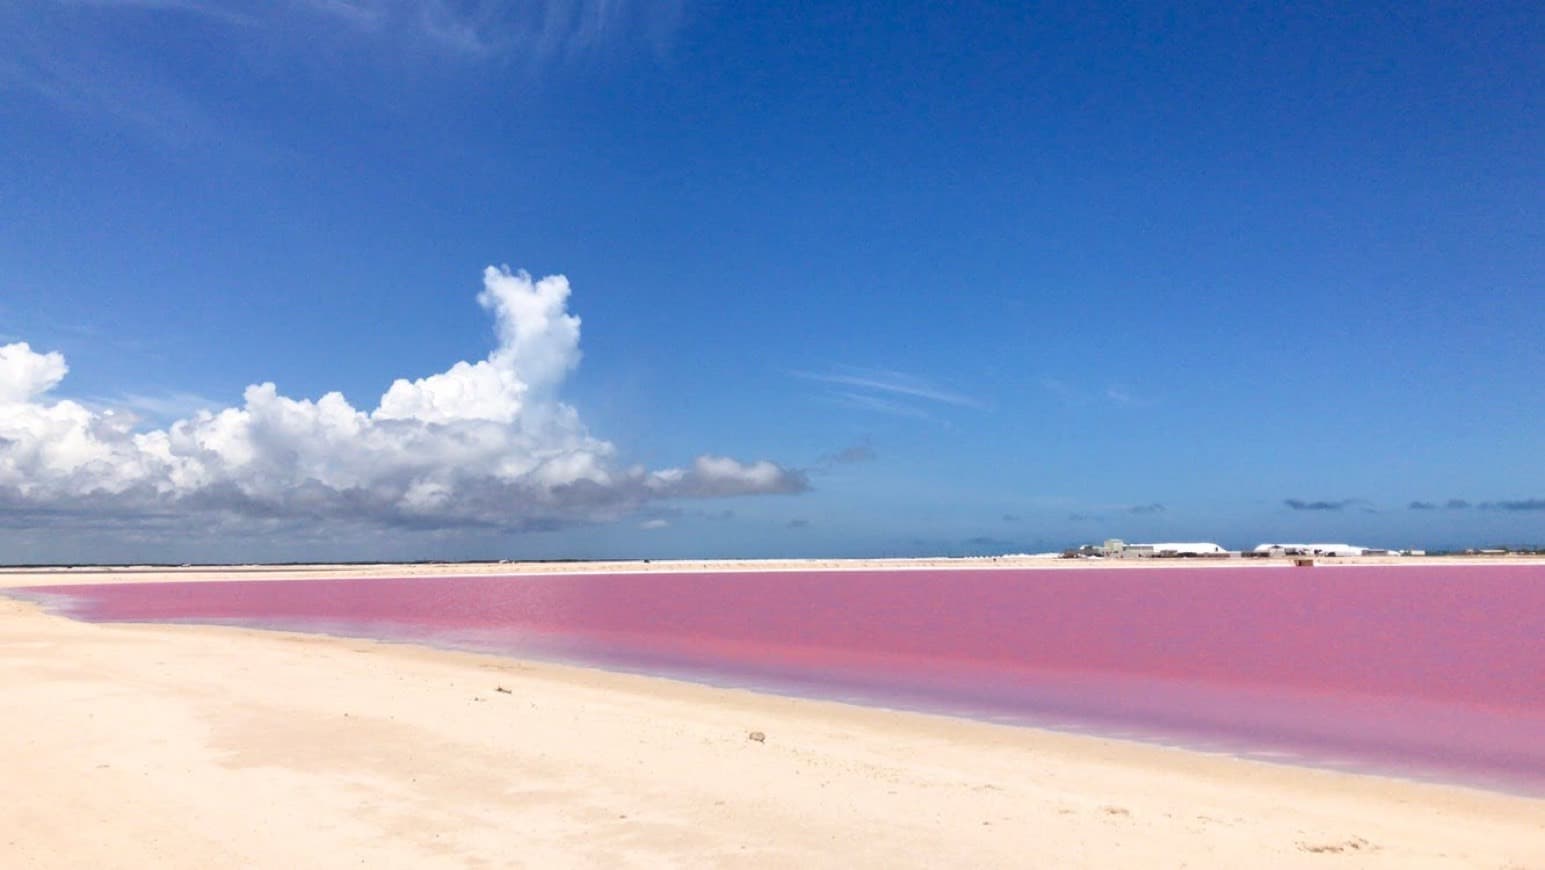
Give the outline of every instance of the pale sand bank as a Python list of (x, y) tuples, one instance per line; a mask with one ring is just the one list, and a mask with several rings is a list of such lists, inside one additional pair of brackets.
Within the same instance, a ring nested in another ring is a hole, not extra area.
[[(724, 571), (948, 570), (1052, 569), (1056, 570), (1202, 568), (1293, 568), (1293, 559), (1123, 559), (1095, 560), (1005, 556), (987, 557), (893, 559), (648, 560), (549, 562), (437, 563), (330, 565), (137, 566), (56, 568), (0, 567), (0, 587), (113, 583), (364, 577), (411, 577), (586, 573), (664, 573)], [(1459, 556), (1421, 557), (1315, 557), (1317, 566), (1428, 565), (1545, 565), (1545, 557), (1520, 555), (1485, 557)]]
[(1545, 867), (1545, 801), (1439, 786), (1263, 764), (1127, 743), (755, 694), (638, 677), (357, 641), (199, 627), (88, 625), (44, 614), (31, 605), (0, 598), (0, 807), (0, 847), (6, 867), (461, 867), (476, 866), (977, 867)]

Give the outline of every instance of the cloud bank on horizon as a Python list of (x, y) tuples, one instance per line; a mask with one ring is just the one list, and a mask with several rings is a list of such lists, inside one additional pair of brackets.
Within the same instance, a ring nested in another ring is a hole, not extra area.
[(373, 410), (357, 409), (338, 391), (313, 400), (285, 397), (272, 382), (248, 386), (240, 406), (201, 412), (161, 429), (141, 431), (134, 415), (49, 397), (69, 371), (61, 353), (35, 351), (25, 341), (0, 346), (0, 511), (33, 526), (55, 526), (112, 516), (129, 526), (212, 513), (228, 519), (347, 521), (379, 526), (430, 529), (472, 526), (517, 530), (616, 520), (655, 500), (804, 492), (809, 487), (804, 473), (765, 460), (752, 462), (702, 454), (687, 466), (649, 471), (640, 466), (619, 467), (614, 445), (590, 435), (576, 410), (558, 399), (559, 387), (580, 360), (580, 319), (566, 311), (571, 286), (561, 274), (534, 280), (527, 273), (489, 266), (477, 301), (492, 314), (499, 343), (486, 358), (414, 380), (396, 379)]

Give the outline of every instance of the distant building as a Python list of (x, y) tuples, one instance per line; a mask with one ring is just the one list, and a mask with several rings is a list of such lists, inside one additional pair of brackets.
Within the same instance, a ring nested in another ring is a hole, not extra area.
[(1352, 557), (1382, 555), (1401, 555), (1398, 551), (1358, 546), (1340, 543), (1320, 543), (1298, 544), (1269, 543), (1259, 545), (1252, 551), (1252, 555), (1277, 557), (1298, 556)]
[(1214, 543), (1206, 542), (1184, 542), (1182, 543), (1159, 543), (1144, 545), (1152, 548), (1155, 556), (1160, 557), (1224, 557), (1229, 555), (1229, 551)]
[(1231, 554), (1215, 543), (1202, 542), (1126, 543), (1119, 539), (1109, 539), (1101, 546), (1094, 548), (1096, 554), (1109, 558), (1175, 558), (1198, 557), (1225, 557)]

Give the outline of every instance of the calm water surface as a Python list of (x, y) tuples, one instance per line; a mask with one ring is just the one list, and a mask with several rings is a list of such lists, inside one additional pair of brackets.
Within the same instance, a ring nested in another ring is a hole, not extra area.
[(1545, 567), (1444, 565), (1036, 570), (946, 570), (565, 575), (157, 583), (33, 588), (17, 593), (90, 621), (189, 622), (317, 632), (428, 644), (672, 676), (705, 682), (1122, 736), (1297, 762), (1432, 778), (1545, 795)]

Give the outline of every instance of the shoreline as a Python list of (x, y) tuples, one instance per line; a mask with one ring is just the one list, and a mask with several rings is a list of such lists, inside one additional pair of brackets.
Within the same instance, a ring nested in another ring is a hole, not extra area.
[[(236, 634), (257, 642), (269, 639), (295, 644), (316, 644), (362, 652), (360, 645), (400, 658), (496, 672), (518, 672), (527, 677), (553, 682), (584, 684), (631, 695), (684, 697), (706, 703), (739, 703), (757, 707), (761, 702), (780, 703), (828, 720), (868, 720), (868, 724), (900, 724), (924, 732), (980, 732), (973, 736), (988, 741), (1012, 740), (1028, 731), (1034, 740), (1061, 743), (1059, 750), (1098, 752), (1102, 757), (1157, 766), (1186, 768), (1204, 758), (1217, 762), (1220, 770), (1244, 764), (1264, 776), (1304, 774), (1304, 785), (1321, 785), (1324, 778), (1348, 778), (1361, 781), (1376, 791), (1381, 783), (1533, 802), (1545, 809), (1545, 794), (1535, 795), (1441, 780), (1339, 769), (1145, 740), (1036, 725), (1002, 722), (926, 710), (869, 704), (746, 687), (719, 685), (685, 677), (535, 658), (526, 658), (425, 643), (360, 636), (200, 623), (123, 622), (99, 624), (149, 633), (164, 629), (196, 636), (207, 634), (212, 640)], [(1352, 782), (1340, 782), (1341, 788), (1352, 787)], [(39, 607), (43, 616), (56, 616)]]
[[(217, 582), (228, 580), (280, 580), (358, 577), (435, 577), (574, 574), (623, 574), (737, 572), (972, 570), (1139, 570), (1232, 568), (1277, 569), (1295, 568), (1293, 557), (1259, 558), (1191, 558), (1073, 559), (1004, 556), (876, 559), (760, 559), (610, 560), (559, 562), (457, 562), (265, 565), (261, 564), (161, 566), (149, 565), (99, 566), (0, 566), (0, 588), (51, 585), (80, 585), (100, 583)], [(1316, 567), (1486, 565), (1545, 566), (1545, 556), (1520, 555), (1516, 556), (1314, 557)]]
[[(201, 622), (128, 622), (101, 623), (145, 630), (165, 628), (194, 632), (207, 630), (217, 635), (231, 632), (261, 637), (272, 636), (299, 644), (311, 640), (351, 644), (367, 644), (432, 659), (444, 653), (447, 663), (464, 659), (466, 664), (499, 671), (504, 664), (516, 670), (545, 673), (553, 679), (602, 685), (632, 693), (689, 694), (693, 689), (706, 691), (705, 701), (723, 700), (714, 693), (726, 693), (749, 699), (780, 699), (811, 708), (811, 714), (844, 717), (874, 713), (880, 721), (893, 717), (919, 717), (945, 729), (955, 726), (982, 726), (1002, 735), (1028, 730), (1038, 739), (1066, 738), (1077, 743), (1069, 749), (1100, 747), (1108, 751), (1123, 750), (1151, 764), (1176, 755), (1263, 766), (1275, 771), (1298, 771), (1373, 780), (1539, 802), (1545, 813), (1545, 788), (1536, 783), (1466, 780), (1458, 773), (1424, 773), (1360, 759), (1328, 763), (1290, 751), (1208, 745), (1200, 739), (1148, 733), (1137, 737), (1113, 724), (1055, 725), (1024, 719), (982, 716), (919, 705), (907, 706), (872, 700), (848, 700), (838, 694), (813, 694), (807, 688), (740, 685), (727, 679), (680, 672), (659, 672), (640, 667), (588, 664), (560, 658), (517, 656), (468, 647), (340, 633)], [(58, 615), (39, 605), (48, 616)]]
[[(815, 699), (957, 717), (1352, 773), (1440, 783), (1545, 799), (1545, 760), (1535, 729), (1545, 724), (1537, 692), (1486, 680), (1539, 662), (1538, 619), (1502, 616), (1462, 643), (1425, 627), (1451, 625), (1450, 611), (1428, 606), (1444, 593), (1419, 594), (1398, 610), (1409, 622), (1407, 635), (1430, 655), (1359, 644), (1369, 617), (1413, 588), (1481, 584), (1514, 615), (1535, 612), (1545, 601), (1536, 592), (1455, 579), (1476, 569), (1539, 582), (1538, 564), (1517, 559), (1481, 566), (1471, 559), (1453, 560), (1454, 574), (1431, 561), (1358, 559), (1283, 575), (1284, 560), (1119, 560), (1106, 572), (1099, 562), (1071, 562), (1072, 573), (975, 559), (972, 571), (948, 561), (898, 567), (862, 560), (831, 571), (829, 561), (555, 563), (546, 571), (510, 571), (508, 563), (415, 565), (390, 571), (367, 565), (328, 569), (261, 566), (242, 571), (17, 572), (0, 579), (0, 595), (41, 603), (52, 612), (88, 621), (262, 629), (406, 644)], [(1096, 626), (1126, 620), (1120, 643), (1062, 635), (1036, 613), (1055, 613)], [(877, 608), (890, 615), (857, 645), (839, 613)], [(958, 613), (911, 607), (947, 588), (977, 604)], [(753, 600), (758, 618), (715, 618)], [(1319, 638), (1307, 648), (1265, 641), (1279, 637)], [(1285, 673), (1262, 661), (1301, 661), (1307, 668)], [(1009, 635), (999, 614), (1026, 607)], [(1392, 655), (1374, 680), (1359, 668)], [(1178, 620), (1171, 603), (1197, 597)], [(1247, 664), (1218, 670), (1219, 654)], [(661, 636), (648, 626), (662, 620), (675, 628)], [(1435, 727), (1450, 735), (1438, 742), (1426, 736)], [(1278, 614), (1299, 614), (1298, 623), (1281, 623)], [(977, 664), (951, 666), (957, 655)], [(1037, 637), (1063, 637), (1049, 647)]]
[[(0, 785), (0, 801), (23, 810), (0, 822), (0, 841), (27, 866), (377, 865), (382, 866), (657, 866), (1023, 866), (1028, 856), (1044, 866), (1323, 866), (1328, 859), (1356, 867), (1545, 866), (1545, 798), (1464, 785), (1326, 768), (1120, 738), (818, 699), (402, 642), (211, 625), (81, 622), (0, 594), (0, 751), (14, 762)], [(0, 573), (0, 587), (196, 580), (203, 573), (244, 580), (381, 575), (382, 566), (292, 569), (13, 572)], [(514, 575), (521, 566), (495, 563), (473, 572), (463, 565), (408, 566), (399, 576)], [(1133, 568), (1193, 567), (1204, 560), (1156, 560)], [(774, 570), (833, 570), (818, 562), (779, 562)], [(699, 570), (748, 570), (747, 563), (699, 563)], [(595, 573), (596, 563), (559, 563), (566, 573)], [(642, 563), (605, 563), (616, 573), (638, 573)], [(1041, 568), (1051, 559), (985, 568)], [(653, 570), (680, 572), (682, 563), (650, 563)], [(1236, 569), (1256, 560), (1217, 560)]]
[(24, 811), (1, 822), (0, 837), (26, 865), (193, 866), (216, 859), (269, 863), (461, 866), (474, 860), (517, 866), (701, 863), (735, 866), (926, 866), (949, 860), (984, 866), (1017, 866), (1030, 854), (1052, 867), (1153, 864), (1317, 866), (1332, 858), (1358, 866), (1534, 866), (1545, 860), (1545, 801), (1465, 787), (1315, 769), (1098, 737), (713, 687), (659, 678), (356, 639), (207, 626), (80, 624), (15, 600), (0, 600), (0, 711), (9, 723), (0, 744), (15, 761), (0, 795)]

